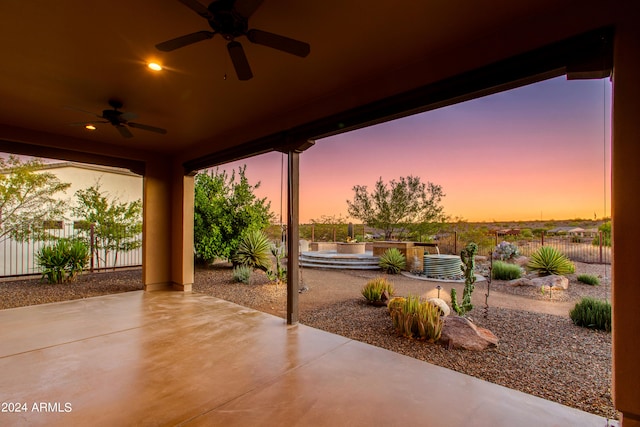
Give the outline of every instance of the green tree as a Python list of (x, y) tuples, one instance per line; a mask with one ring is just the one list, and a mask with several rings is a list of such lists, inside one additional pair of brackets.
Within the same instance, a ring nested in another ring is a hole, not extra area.
[[(112, 197), (106, 192), (101, 191), (101, 185), (99, 181), (94, 185), (84, 190), (78, 190), (75, 194), (78, 203), (73, 209), (74, 214), (89, 224), (93, 224), (95, 241), (93, 247), (100, 268), (100, 254), (104, 255), (103, 261), (106, 268), (109, 263), (109, 255), (112, 255), (112, 264), (115, 269), (119, 252), (127, 252), (139, 248), (142, 243), (139, 236), (142, 231), (142, 203), (140, 199), (129, 203), (121, 202), (116, 196)], [(89, 229), (87, 228), (80, 235), (87, 241), (89, 237)]]
[[(602, 245), (604, 246), (611, 247), (611, 221), (607, 221), (599, 226), (598, 229), (602, 234)], [(595, 246), (600, 246), (600, 239), (599, 235), (596, 235), (591, 243)]]
[(421, 182), (419, 177), (410, 176), (401, 178), (397, 181), (392, 179), (388, 185), (383, 182), (381, 176), (370, 194), (366, 186), (357, 185), (352, 188), (355, 193), (353, 200), (347, 201), (349, 214), (354, 218), (359, 219), (369, 226), (378, 229), (384, 230), (385, 239), (390, 239), (394, 233), (403, 233), (422, 223), (444, 222), (444, 217), (441, 201), (444, 196), (441, 186), (428, 182), (426, 184)]
[(9, 236), (18, 240), (25, 240), (31, 237), (42, 238), (45, 234), (42, 226), (45, 221), (59, 220), (64, 218), (65, 202), (54, 196), (70, 187), (70, 183), (62, 183), (54, 174), (47, 172), (38, 172), (43, 166), (42, 160), (36, 159), (23, 161), (13, 155), (6, 159), (0, 158), (0, 239)]
[(211, 262), (217, 258), (230, 260), (238, 247), (240, 242), (250, 231), (263, 229), (268, 226), (272, 217), (270, 210), (270, 203), (266, 198), (258, 199), (254, 192), (260, 185), (260, 181), (255, 185), (250, 185), (245, 175), (246, 166), (239, 167), (237, 175), (235, 169), (230, 176), (224, 171), (220, 172), (218, 170), (197, 174), (195, 180), (194, 225), (194, 236), (196, 256), (206, 262)]

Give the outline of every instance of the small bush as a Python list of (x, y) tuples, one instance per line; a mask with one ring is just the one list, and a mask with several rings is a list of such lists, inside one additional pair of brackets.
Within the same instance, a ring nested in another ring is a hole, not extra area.
[(491, 275), (492, 279), (501, 280), (511, 280), (520, 278), (522, 274), (522, 270), (518, 265), (512, 264), (507, 263), (503, 261), (495, 261), (492, 266)]
[(531, 270), (536, 271), (542, 275), (561, 275), (570, 274), (575, 272), (575, 266), (566, 256), (556, 249), (550, 246), (542, 246), (535, 252), (531, 256), (527, 266)]
[(384, 271), (390, 274), (397, 274), (406, 267), (406, 259), (404, 255), (396, 248), (389, 248), (384, 252), (380, 258), (379, 265)]
[(587, 274), (580, 274), (577, 278), (578, 281), (582, 283), (594, 286), (596, 286), (600, 284), (600, 282), (599, 278), (593, 275)]
[(375, 278), (367, 282), (367, 283), (363, 288), (361, 292), (365, 299), (371, 303), (383, 302), (382, 296), (385, 291), (388, 297), (391, 297), (394, 293), (394, 289), (392, 283), (385, 278), (379, 277), (380, 278)]
[(432, 342), (437, 342), (440, 338), (443, 325), (443, 321), (438, 307), (426, 301), (421, 301), (419, 297), (410, 295), (406, 298), (393, 298), (388, 305), (391, 318), (397, 333), (409, 338), (416, 338), (426, 340)]
[(498, 260), (505, 261), (513, 259), (519, 256), (519, 251), (517, 245), (505, 241), (503, 241), (495, 247), (493, 254), (493, 258)]
[(70, 244), (69, 251), (69, 260), (67, 267), (68, 281), (74, 281), (78, 275), (80, 275), (87, 267), (90, 257), (89, 249), (86, 244), (80, 241), (74, 241)]
[(46, 279), (50, 283), (58, 284), (63, 283), (65, 276), (65, 269), (68, 262), (68, 256), (64, 247), (64, 245), (58, 244), (51, 246), (43, 246), (36, 255), (38, 264), (42, 269), (42, 279)]
[(573, 322), (578, 326), (579, 326), (611, 332), (611, 304), (608, 302), (588, 297), (584, 297), (581, 301), (576, 304), (569, 314)]
[(42, 279), (46, 279), (50, 283), (60, 284), (60, 283), (73, 281), (86, 268), (89, 257), (89, 251), (85, 244), (79, 241), (71, 242), (66, 239), (62, 239), (50, 246), (44, 246), (37, 252), (36, 257), (37, 263), (42, 269)]
[(240, 282), (245, 284), (249, 284), (252, 272), (252, 268), (246, 265), (239, 265), (233, 268), (233, 278), (236, 282)]
[(265, 271), (269, 271), (271, 267), (271, 244), (267, 236), (261, 231), (254, 230), (248, 233), (239, 244), (236, 252), (232, 258), (233, 265), (242, 265), (247, 266), (253, 269), (259, 269)]

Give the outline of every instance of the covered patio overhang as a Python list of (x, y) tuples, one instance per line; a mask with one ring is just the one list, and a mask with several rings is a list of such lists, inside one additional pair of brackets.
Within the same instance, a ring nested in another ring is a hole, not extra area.
[[(201, 19), (188, 13), (179, 2), (141, 1), (128, 5), (126, 17), (107, 5), (86, 7), (84, 2), (67, 0), (51, 8), (50, 2), (5, 2), (0, 9), (7, 22), (0, 31), (3, 41), (4, 66), (0, 88), (5, 101), (0, 108), (0, 149), (7, 152), (126, 167), (144, 176), (143, 278), (146, 291), (173, 289), (190, 292), (194, 277), (193, 252), (193, 210), (194, 174), (198, 169), (274, 150), (288, 153), (289, 293), (287, 323), (297, 324), (297, 208), (299, 156), (315, 138), (493, 93), (560, 74), (581, 78), (603, 77), (612, 69), (613, 91), (612, 143), (613, 295), (613, 389), (616, 408), (624, 414), (623, 426), (640, 426), (640, 370), (636, 369), (640, 351), (640, 320), (635, 303), (640, 297), (635, 256), (640, 234), (636, 213), (640, 208), (635, 185), (640, 179), (636, 160), (640, 152), (640, 87), (637, 78), (640, 61), (640, 32), (637, 9), (632, 1), (620, 0), (607, 5), (594, 1), (495, 1), (490, 8), (471, 1), (427, 10), (420, 2), (403, 1), (390, 8), (386, 2), (371, 2), (366, 7), (340, 2), (265, 2), (254, 18), (262, 25), (272, 22), (286, 34), (307, 40), (316, 54), (298, 63), (286, 57), (281, 64), (259, 51), (249, 51), (255, 70), (263, 66), (264, 80), (257, 75), (243, 87), (240, 82), (211, 78), (212, 61), (193, 49), (178, 53), (171, 79), (161, 77), (150, 82), (134, 69), (143, 59), (122, 59), (122, 50), (139, 52), (138, 42), (150, 45), (168, 38), (167, 27), (180, 34), (194, 31)], [(169, 137), (139, 134), (126, 142), (107, 133), (82, 136), (65, 124), (77, 120), (60, 106), (71, 104), (98, 112), (107, 97), (127, 96), (146, 123), (166, 125)], [(156, 25), (140, 25), (140, 18), (153, 16)], [(102, 49), (100, 54), (84, 57), (91, 47)], [(40, 71), (37, 53), (49, 59)], [(445, 26), (433, 15), (449, 18)], [(175, 317), (176, 326), (186, 319)], [(146, 383), (151, 390), (159, 384)]]

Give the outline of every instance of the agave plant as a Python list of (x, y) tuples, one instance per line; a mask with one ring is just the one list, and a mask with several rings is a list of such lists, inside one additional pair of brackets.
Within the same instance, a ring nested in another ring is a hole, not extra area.
[(379, 266), (386, 272), (390, 274), (397, 274), (406, 267), (406, 259), (404, 255), (396, 248), (388, 248), (381, 256), (379, 262)]
[(233, 265), (243, 265), (248, 267), (265, 271), (269, 271), (271, 266), (271, 244), (267, 236), (261, 231), (255, 230), (248, 233), (241, 241), (236, 252), (232, 258)]
[(383, 277), (378, 277), (380, 278), (375, 278), (367, 282), (367, 283), (363, 288), (361, 292), (367, 301), (373, 304), (384, 302), (382, 297), (385, 292), (388, 297), (392, 296), (394, 292), (393, 284)]
[(536, 252), (532, 254), (526, 268), (536, 271), (541, 275), (561, 275), (570, 274), (575, 272), (575, 265), (562, 253), (556, 249), (550, 246), (541, 246)]
[(40, 249), (36, 256), (37, 260), (37, 264), (42, 268), (42, 279), (46, 279), (48, 283), (56, 284), (60, 284), (64, 282), (66, 274), (65, 270), (69, 261), (68, 247), (69, 243), (65, 241), (60, 241), (52, 246), (45, 246)]
[(69, 258), (67, 266), (68, 278), (67, 280), (72, 281), (86, 269), (90, 258), (89, 249), (85, 243), (81, 241), (73, 241), (68, 248), (68, 254)]
[(47, 280), (48, 282), (57, 284), (74, 281), (78, 275), (86, 268), (89, 257), (89, 251), (87, 247), (83, 242), (77, 241), (72, 242), (67, 239), (61, 239), (51, 246), (45, 246), (40, 249), (36, 255), (37, 264), (42, 268), (42, 278)]

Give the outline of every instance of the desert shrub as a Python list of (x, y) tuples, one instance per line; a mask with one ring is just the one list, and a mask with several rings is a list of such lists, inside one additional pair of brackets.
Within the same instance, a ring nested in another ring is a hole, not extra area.
[(556, 249), (550, 246), (542, 246), (535, 252), (531, 256), (527, 265), (529, 269), (537, 272), (542, 275), (561, 275), (570, 274), (575, 272), (575, 265), (562, 253)]
[(74, 241), (70, 243), (69, 249), (69, 260), (67, 266), (67, 281), (74, 281), (78, 275), (82, 273), (87, 267), (89, 261), (90, 255), (89, 249), (86, 244), (80, 241)]
[(551, 226), (552, 228), (553, 224), (549, 226), (549, 228), (535, 228), (532, 230), (532, 234), (537, 237), (539, 237), (546, 233), (546, 232)]
[(611, 332), (611, 305), (609, 302), (595, 299), (590, 297), (583, 297), (581, 301), (576, 304), (569, 314), (573, 322), (578, 326), (579, 326)]
[(62, 245), (57, 244), (52, 246), (45, 246), (40, 249), (36, 255), (38, 264), (42, 269), (42, 278), (47, 280), (50, 283), (62, 283), (65, 278), (65, 268), (68, 261), (68, 257)]
[(396, 248), (389, 248), (382, 254), (380, 258), (379, 265), (384, 271), (390, 274), (397, 274), (406, 267), (406, 259), (404, 255)]
[(491, 275), (492, 279), (501, 280), (511, 280), (520, 278), (522, 274), (522, 270), (518, 265), (512, 264), (507, 263), (503, 261), (495, 261), (492, 266)]
[(577, 278), (578, 281), (582, 283), (594, 286), (596, 286), (600, 284), (600, 282), (599, 278), (593, 275), (587, 274), (580, 274)]
[(242, 265), (247, 266), (253, 269), (259, 269), (265, 271), (269, 271), (271, 264), (271, 244), (264, 232), (255, 230), (249, 232), (240, 242), (237, 250), (232, 259), (233, 265)]
[(36, 254), (36, 259), (37, 263), (42, 269), (42, 278), (51, 283), (61, 284), (60, 283), (73, 281), (86, 267), (89, 259), (89, 250), (82, 242), (78, 241), (71, 242), (66, 239), (62, 239), (50, 246), (43, 246)]
[(519, 255), (519, 251), (517, 245), (506, 241), (501, 241), (495, 248), (493, 252), (493, 258), (498, 260), (505, 261), (513, 259)]
[(525, 239), (529, 239), (533, 237), (534, 235), (531, 229), (528, 228), (522, 229), (519, 236)]
[(443, 325), (443, 321), (438, 307), (426, 301), (421, 301), (419, 297), (410, 295), (405, 298), (393, 298), (389, 304), (389, 311), (395, 329), (397, 333), (409, 338), (416, 338), (434, 342), (439, 341), (441, 334)]
[(380, 277), (369, 280), (363, 288), (361, 292), (365, 299), (371, 303), (382, 302), (382, 296), (385, 291), (388, 297), (394, 295), (394, 289), (392, 283), (383, 277)]
[(233, 279), (237, 282), (246, 283), (244, 284), (249, 284), (252, 272), (252, 268), (246, 265), (238, 265), (233, 268)]
[(403, 306), (406, 299), (407, 298), (401, 297), (394, 297), (389, 300), (387, 307), (390, 314), (394, 310), (399, 309)]

